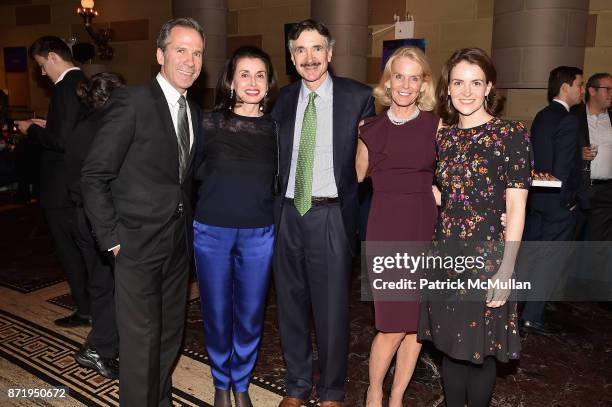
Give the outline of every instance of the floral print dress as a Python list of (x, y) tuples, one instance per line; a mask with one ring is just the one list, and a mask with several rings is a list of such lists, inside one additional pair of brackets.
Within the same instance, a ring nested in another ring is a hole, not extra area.
[[(456, 126), (440, 129), (437, 136), (438, 158), (436, 173), (437, 182), (442, 194), (442, 207), (436, 230), (436, 242), (452, 243), (453, 247), (464, 245), (470, 247), (469, 251), (486, 255), (486, 267), (479, 269), (475, 268), (465, 271), (464, 277), (485, 279), (492, 277), (498, 270), (503, 254), (504, 231), (500, 218), (505, 211), (506, 188), (521, 188), (528, 189), (531, 183), (531, 150), (528, 133), (522, 123), (493, 118), (487, 122), (474, 128), (461, 129)], [(428, 295), (421, 305), (418, 339), (432, 341), (437, 348), (452, 358), (481, 364), (486, 356), (492, 356), (503, 362), (519, 358), (520, 346), (518, 327), (517, 303), (510, 300), (500, 308), (490, 308), (485, 305), (484, 293), (476, 300), (466, 290), (456, 290), (443, 301)], [(449, 269), (444, 277), (456, 278), (456, 272)]]

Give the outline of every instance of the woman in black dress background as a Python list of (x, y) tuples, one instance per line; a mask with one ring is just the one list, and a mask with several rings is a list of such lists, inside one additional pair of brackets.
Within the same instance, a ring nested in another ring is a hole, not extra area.
[(82, 106), (77, 124), (65, 141), (65, 165), (69, 196), (74, 206), (74, 215), (71, 226), (74, 237), (86, 267), (87, 275), (87, 286), (91, 304), (92, 328), (83, 347), (74, 354), (75, 360), (82, 366), (93, 369), (103, 376), (112, 379), (118, 379), (119, 365), (117, 360), (119, 341), (116, 323), (116, 314), (114, 296), (114, 277), (112, 265), (113, 259), (109, 253), (100, 252), (92, 231), (92, 227), (83, 207), (83, 198), (81, 190), (81, 170), (97, 132), (106, 114), (105, 106), (114, 89), (125, 86), (125, 81), (120, 75), (108, 72), (101, 72), (88, 79), (83, 79), (78, 85), (76, 91)]

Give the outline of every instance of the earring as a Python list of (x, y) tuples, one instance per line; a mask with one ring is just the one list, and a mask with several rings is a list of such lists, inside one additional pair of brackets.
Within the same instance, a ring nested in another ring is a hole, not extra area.
[(488, 95), (485, 95), (485, 109), (488, 110), (488, 108), (489, 100)]
[(385, 92), (386, 96), (390, 97), (391, 96), (391, 92), (389, 87), (387, 87), (386, 89), (385, 87)]
[(264, 109), (263, 104), (260, 104), (259, 107), (259, 111), (262, 112), (263, 112)]
[(234, 94), (234, 90), (235, 89), (231, 88), (230, 93), (230, 105), (228, 107), (229, 110), (232, 110), (233, 104)]
[(447, 100), (447, 110), (450, 111), (451, 111), (451, 100), (449, 97)]

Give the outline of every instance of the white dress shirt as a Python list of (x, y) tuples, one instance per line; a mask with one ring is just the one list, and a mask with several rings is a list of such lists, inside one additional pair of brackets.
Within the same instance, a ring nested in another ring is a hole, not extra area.
[[(317, 96), (314, 100), (316, 111), (316, 137), (313, 168), (312, 196), (334, 198), (338, 195), (334, 172), (333, 153), (333, 82), (328, 72), (327, 77), (315, 92)], [(286, 198), (294, 198), (295, 178), (304, 113), (308, 103), (310, 91), (302, 81), (296, 112), (292, 155)]]
[(602, 180), (612, 180), (612, 124), (608, 112), (597, 114), (591, 114), (586, 106), (587, 119), (589, 131), (589, 138), (591, 145), (598, 145), (597, 155), (591, 163), (591, 179)]
[(565, 101), (555, 98), (552, 100), (560, 104), (569, 112), (570, 110), (570, 106)]
[[(156, 77), (156, 78), (163, 92), (169, 107), (169, 109), (171, 114), (176, 136), (178, 142), (178, 115), (180, 106), (178, 102), (181, 95), (160, 73)], [(187, 119), (188, 117), (190, 144), (190, 149), (193, 144), (194, 136), (193, 128), (189, 105), (186, 99)], [(187, 97), (187, 90), (182, 95)]]
[(80, 70), (81, 69), (77, 67), (74, 67), (67, 69), (64, 71), (62, 73), (55, 82), (54, 84), (56, 85), (63, 80), (66, 75), (69, 71), (78, 70)]

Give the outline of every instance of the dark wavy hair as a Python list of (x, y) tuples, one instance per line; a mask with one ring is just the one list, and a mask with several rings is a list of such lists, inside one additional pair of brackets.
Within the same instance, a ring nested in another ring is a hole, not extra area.
[(49, 53), (52, 52), (58, 55), (63, 60), (67, 62), (74, 62), (70, 47), (60, 38), (55, 36), (43, 36), (34, 41), (34, 43), (29, 47), (28, 52), (29, 55), (32, 59), (36, 56), (47, 58)]
[(226, 113), (233, 109), (239, 101), (236, 99), (236, 95), (231, 93), (231, 86), (238, 61), (243, 58), (250, 58), (262, 60), (266, 68), (268, 91), (260, 104), (264, 112), (268, 112), (268, 106), (276, 87), (276, 78), (271, 59), (268, 54), (259, 48), (252, 46), (244, 46), (236, 49), (231, 57), (225, 62), (223, 70), (217, 82), (215, 93), (215, 100), (214, 111), (222, 112)]
[(82, 104), (85, 106), (89, 113), (95, 112), (103, 107), (110, 96), (112, 91), (119, 87), (125, 86), (125, 81), (121, 75), (109, 72), (103, 72), (93, 75), (91, 78), (82, 80), (78, 84), (76, 92)]
[(458, 123), (459, 118), (459, 114), (452, 104), (448, 92), (450, 81), (450, 75), (453, 68), (458, 64), (463, 61), (479, 66), (483, 70), (487, 84), (491, 82), (492, 86), (485, 103), (485, 109), (491, 116), (498, 116), (504, 108), (505, 98), (497, 92), (496, 86), (496, 71), (492, 61), (488, 54), (480, 48), (464, 48), (453, 53), (451, 57), (447, 60), (442, 69), (436, 92), (437, 94), (437, 113), (442, 118), (444, 125), (453, 125)]

